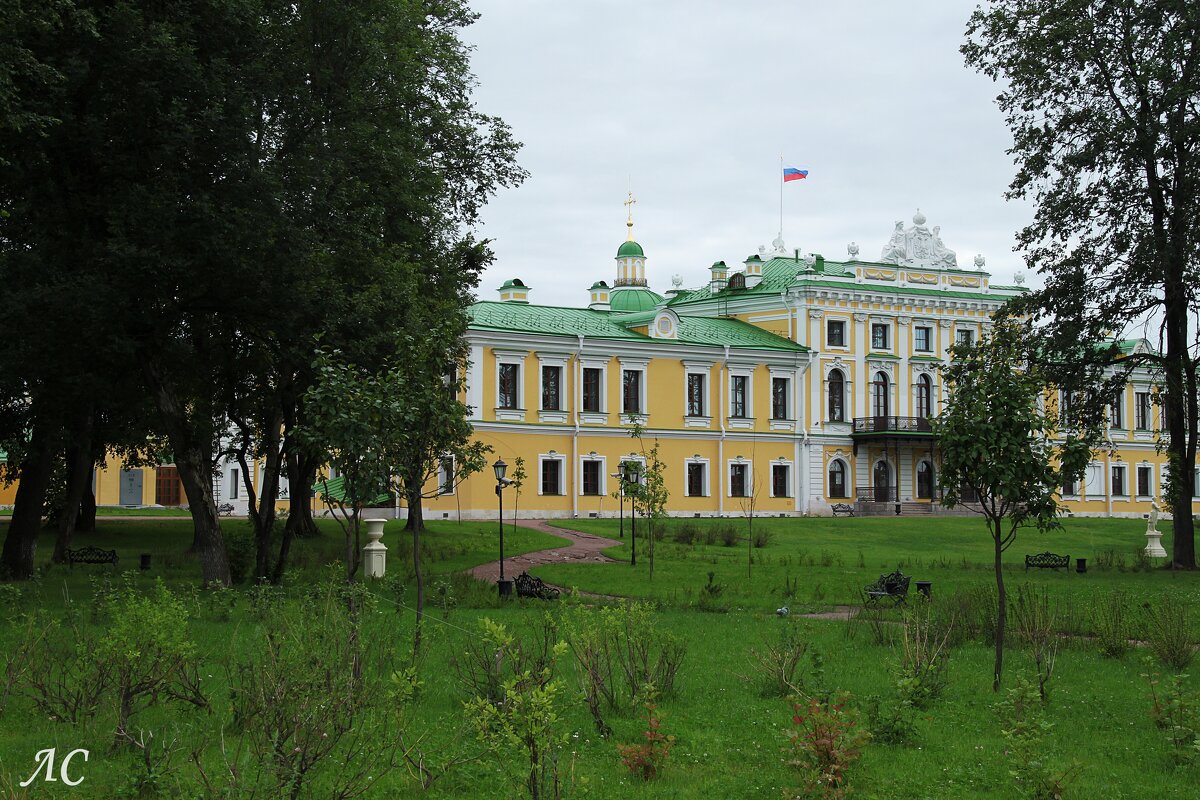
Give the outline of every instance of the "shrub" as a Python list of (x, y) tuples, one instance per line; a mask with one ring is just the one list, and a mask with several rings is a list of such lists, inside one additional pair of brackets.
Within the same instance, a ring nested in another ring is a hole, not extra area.
[(656, 715), (656, 706), (649, 702), (646, 706), (647, 714), (647, 729), (643, 732), (644, 742), (633, 745), (616, 745), (622, 762), (634, 777), (647, 781), (657, 778), (666, 762), (675, 739), (674, 735), (665, 735), (660, 732), (661, 719)]
[(1143, 673), (1149, 684), (1152, 703), (1151, 715), (1157, 727), (1165, 731), (1172, 748), (1171, 757), (1176, 766), (1194, 763), (1200, 755), (1200, 720), (1197, 715), (1198, 698), (1195, 694), (1185, 689), (1184, 682), (1187, 676), (1179, 675), (1171, 676), (1165, 688), (1159, 675)]
[(689, 546), (693, 545), (700, 540), (701, 536), (699, 529), (695, 524), (688, 522), (684, 522), (675, 527), (673, 533), (673, 540), (677, 543)]
[(709, 571), (707, 575), (707, 583), (701, 587), (698, 597), (697, 606), (701, 611), (720, 613), (728, 612), (728, 603), (720, 599), (725, 585), (714, 582), (715, 572)]
[(1118, 590), (1106, 594), (1097, 599), (1092, 606), (1092, 629), (1096, 638), (1099, 650), (1102, 655), (1113, 658), (1121, 658), (1129, 648), (1130, 623), (1128, 617), (1128, 600), (1125, 592)]
[(728, 547), (734, 547), (739, 543), (740, 536), (736, 528), (730, 524), (726, 523), (717, 527), (717, 537), (723, 546)]
[(231, 580), (233, 584), (241, 584), (245, 582), (252, 572), (256, 554), (256, 546), (252, 532), (244, 528), (230, 526), (230, 530), (225, 533)]
[(781, 697), (804, 693), (804, 678), (801, 669), (808, 647), (808, 642), (802, 638), (796, 625), (784, 619), (777, 642), (764, 642), (761, 648), (751, 648), (753, 663), (759, 681), (761, 694), (765, 697)]
[(1062, 769), (1053, 768), (1048, 761), (1048, 735), (1054, 726), (1045, 717), (1044, 704), (1036, 687), (1025, 678), (1018, 678), (1015, 686), (1007, 691), (1005, 698), (994, 706), (1000, 720), (1002, 734), (1009, 744), (1005, 751), (1010, 763), (1010, 772), (1019, 790), (1024, 796), (1038, 800), (1056, 800), (1064, 796), (1070, 784), (1079, 774), (1081, 766), (1077, 761)]
[(758, 548), (764, 548), (768, 546), (771, 540), (772, 536), (769, 530), (760, 527), (760, 529), (754, 532), (752, 539), (753, 547)]
[(552, 651), (555, 633), (553, 624), (548, 616), (542, 619), (540, 627), (534, 632), (521, 636), (509, 631), (506, 626), (485, 617), (480, 622), (482, 636), (468, 638), (466, 648), (461, 654), (451, 657), (450, 666), (457, 677), (465, 699), (471, 701), (481, 698), (492, 703), (501, 703), (504, 697), (504, 686), (507, 681), (526, 673), (539, 673), (548, 668), (554, 659)]
[(850, 695), (844, 692), (826, 700), (809, 698), (802, 703), (793, 703), (793, 728), (787, 732), (793, 756), (788, 763), (800, 769), (804, 782), (801, 791), (792, 797), (798, 798), (805, 797), (841, 798), (846, 796), (849, 769), (860, 756), (862, 746), (870, 739), (870, 734), (859, 726), (857, 715), (848, 706)]
[(1190, 628), (1186, 606), (1178, 599), (1171, 595), (1163, 595), (1155, 602), (1144, 603), (1143, 607), (1147, 612), (1147, 638), (1149, 647), (1157, 659), (1165, 666), (1177, 672), (1184, 670), (1193, 661), (1195, 642)]
[(704, 544), (708, 546), (714, 545), (718, 539), (718, 528), (714, 525), (708, 525), (701, 529)]
[(899, 698), (893, 702), (886, 702), (878, 696), (873, 696), (868, 700), (867, 711), (867, 718), (871, 733), (872, 740), (885, 744), (903, 744), (912, 740), (916, 734), (916, 727), (914, 719), (914, 710), (912, 704), (903, 698)]
[(899, 671), (897, 684), (901, 700), (909, 703), (915, 708), (924, 708), (943, 693), (947, 683), (945, 671), (949, 653), (947, 643), (949, 636), (948, 631), (935, 624), (927, 603), (918, 601), (906, 612), (902, 632)]
[(1016, 638), (1028, 647), (1035, 665), (1039, 695), (1043, 703), (1047, 701), (1047, 685), (1053, 673), (1060, 638), (1057, 629), (1058, 610), (1056, 605), (1052, 604), (1045, 589), (1025, 584), (1019, 586), (1012, 603), (1013, 627)]

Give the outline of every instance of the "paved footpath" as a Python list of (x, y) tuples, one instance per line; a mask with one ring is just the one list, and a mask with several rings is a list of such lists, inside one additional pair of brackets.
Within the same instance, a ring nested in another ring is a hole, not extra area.
[[(510, 580), (531, 567), (550, 564), (577, 562), (610, 563), (625, 563), (603, 556), (602, 550), (620, 544), (620, 541), (585, 533), (554, 527), (541, 520), (517, 519), (516, 525), (539, 531), (569, 540), (567, 545), (505, 558), (505, 577)], [(476, 578), (491, 582), (498, 580), (500, 563), (497, 561), (472, 568), (469, 573)]]

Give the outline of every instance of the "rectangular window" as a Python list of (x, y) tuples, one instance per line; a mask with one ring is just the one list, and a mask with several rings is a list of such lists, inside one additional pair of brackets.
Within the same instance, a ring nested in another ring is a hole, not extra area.
[(833, 347), (846, 347), (846, 323), (842, 320), (827, 320), (827, 345)]
[(438, 477), (439, 495), (449, 495), (454, 493), (455, 485), (455, 477), (454, 460), (452, 456), (445, 456), (440, 459)]
[(1150, 496), (1152, 493), (1151, 485), (1152, 479), (1152, 469), (1148, 466), (1137, 466), (1137, 495), (1143, 497)]
[(789, 406), (788, 399), (790, 378), (772, 378), (772, 419), (779, 420), (785, 420), (790, 418), (788, 412)]
[(582, 491), (584, 495), (601, 495), (601, 468), (602, 462), (597, 460), (588, 460), (583, 462), (582, 481)]
[(689, 463), (687, 466), (687, 496), (704, 496), (705, 472), (705, 465), (700, 463)]
[(562, 368), (557, 366), (543, 366), (542, 371), (542, 410), (557, 411), (562, 409), (561, 380)]
[(745, 418), (748, 416), (747, 409), (747, 392), (748, 376), (736, 375), (731, 377), (730, 417)]
[(932, 328), (925, 326), (916, 326), (914, 329), (914, 350), (920, 352), (932, 352)]
[(1063, 497), (1070, 496), (1075, 496), (1078, 494), (1076, 482), (1072, 480), (1064, 482), (1061, 493)]
[(637, 370), (624, 370), (622, 382), (622, 411), (626, 414), (638, 414), (642, 413), (641, 402), (641, 384), (642, 372)]
[(749, 497), (747, 483), (747, 465), (738, 463), (730, 465), (730, 496), (735, 497)]
[(772, 497), (786, 497), (790, 496), (789, 489), (789, 465), (783, 464), (774, 464), (772, 467)]
[(601, 368), (584, 368), (582, 372), (583, 381), (582, 406), (583, 412), (601, 413)]
[(705, 404), (704, 400), (705, 390), (705, 377), (701, 374), (688, 373), (687, 378), (687, 416), (705, 416)]
[(1117, 398), (1112, 404), (1109, 409), (1110, 423), (1110, 427), (1114, 429), (1124, 429), (1123, 414), (1123, 398)]
[(1125, 466), (1113, 466), (1111, 470), (1112, 479), (1111, 486), (1111, 494), (1114, 496), (1122, 496), (1126, 494), (1125, 483)]
[(890, 326), (882, 323), (873, 323), (871, 327), (871, 346), (873, 350), (886, 350), (890, 348)]
[(504, 409), (518, 409), (518, 388), (519, 366), (515, 364), (507, 364), (501, 363), (499, 369), (498, 407)]
[(1135, 392), (1135, 428), (1139, 430), (1149, 430), (1151, 426), (1151, 400), (1149, 392)]
[(230, 470), (230, 490), (229, 495), (230, 499), (238, 499), (240, 490), (239, 479), (239, 470), (235, 468)]
[(969, 329), (960, 329), (956, 331), (956, 343), (960, 345), (971, 346), (974, 342), (974, 331)]
[(542, 473), (542, 495), (558, 495), (562, 494), (561, 485), (561, 461), (554, 459), (545, 459), (541, 461)]

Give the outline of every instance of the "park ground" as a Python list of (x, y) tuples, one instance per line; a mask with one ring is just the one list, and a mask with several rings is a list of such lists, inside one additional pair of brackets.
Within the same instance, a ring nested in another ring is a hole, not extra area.
[[(387, 772), (364, 797), (525, 797), (520, 749), (487, 751), (475, 736), (464, 682), (466, 654), (486, 649), (483, 619), (499, 623), (530, 647), (545, 628), (564, 640), (602, 608), (621, 609), (619, 598), (647, 601), (650, 646), (674, 640), (685, 649), (673, 693), (656, 698), (662, 733), (676, 737), (657, 778), (644, 783), (623, 765), (616, 746), (644, 741), (644, 709), (627, 700), (603, 711), (613, 735), (602, 739), (582, 698), (579, 669), (567, 651), (555, 669), (565, 683), (556, 704), (556, 759), (564, 798), (776, 798), (805, 784), (786, 732), (796, 729), (791, 701), (765, 690), (760, 656), (785, 641), (802, 646), (793, 681), (803, 696), (829, 697), (843, 691), (858, 728), (877, 732), (846, 773), (853, 796), (867, 798), (979, 798), (1036, 796), (1035, 775), (1065, 776), (1066, 797), (1193, 798), (1199, 774), (1192, 733), (1184, 744), (1154, 711), (1173, 673), (1139, 643), (1154, 637), (1155, 608), (1182, 609), (1192, 637), (1200, 633), (1200, 618), (1186, 615), (1200, 597), (1200, 575), (1157, 569), (1139, 556), (1145, 524), (1136, 520), (1066, 519), (1058, 532), (1022, 532), (1005, 556), (1005, 578), (1012, 596), (1044, 601), (1053, 611), (1058, 653), (1032, 751), (1003, 733), (1013, 721), (996, 708), (1008, 689), (1037, 675), (1031, 646), (1012, 635), (1006, 657), (1004, 692), (991, 692), (993, 650), (986, 642), (993, 573), (990, 541), (980, 520), (968, 518), (880, 519), (803, 519), (742, 520), (671, 520), (654, 543), (653, 572), (644, 526), (639, 526), (637, 566), (629, 565), (631, 534), (609, 519), (553, 523), (616, 543), (585, 558), (538, 557), (530, 572), (570, 591), (559, 602), (498, 600), (494, 585), (467, 574), (497, 558), (497, 523), (430, 522), (423, 544), (428, 603), (418, 689), (402, 719), (377, 726), (373, 737), (394, 737), (403, 725), (405, 746), (425, 753), (430, 764), (465, 758), (422, 792), (409, 764)], [(233, 677), (273, 630), (293, 630), (320, 639), (312, 598), (339, 582), (340, 530), (323, 521), (321, 537), (300, 542), (283, 588), (269, 591), (242, 584), (227, 592), (200, 592), (196, 564), (185, 554), (191, 530), (188, 520), (104, 520), (78, 543), (118, 549), (120, 568), (46, 566), (30, 584), (9, 584), (3, 599), (0, 646), (10, 658), (29, 637), (34, 612), (58, 634), (81, 630), (116, 637), (114, 596), (170, 590), (186, 611), (185, 637), (195, 645), (207, 709), (158, 701), (132, 721), (176, 750), (151, 770), (140, 752), (113, 745), (113, 710), (105, 698), (94, 715), (75, 724), (52, 719), (18, 680), (0, 701), (0, 797), (215, 797), (199, 773), (226, 758), (243, 730), (231, 717)], [(901, 713), (906, 612), (862, 613), (845, 620), (810, 617), (861, 603), (863, 586), (895, 568), (932, 584), (932, 602), (915, 613), (933, 630), (953, 629), (939, 695)], [(389, 677), (410, 665), (415, 603), (410, 541), (398, 521), (387, 524), (388, 578), (367, 584), (360, 631), (374, 654), (368, 675), (390, 704)], [(43, 782), (22, 790), (39, 750), (87, 748), (86, 781), (75, 788)], [(506, 556), (567, 549), (569, 543), (547, 531), (508, 525), (505, 532)], [(1131, 649), (1116, 657), (1100, 654), (1104, 609), (1123, 608)], [(1023, 570), (1023, 555), (1047, 550), (1072, 556), (1072, 570)], [(1194, 720), (1196, 680), (1185, 676), (1180, 683), (1178, 720)], [(248, 559), (246, 523), (226, 520), (235, 558)], [(328, 797), (334, 771), (316, 776), (300, 796)], [(1032, 752), (1046, 769), (1036, 774), (1016, 762)], [(152, 554), (151, 570), (136, 570), (140, 553)], [(51, 551), (49, 534), (39, 545), (39, 559)], [(1075, 558), (1087, 558), (1087, 573), (1074, 571)]]

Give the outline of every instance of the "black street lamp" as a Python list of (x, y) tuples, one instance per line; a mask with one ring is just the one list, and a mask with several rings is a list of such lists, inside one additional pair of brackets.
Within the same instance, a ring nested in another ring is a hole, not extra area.
[[(639, 486), (641, 465), (635, 461), (625, 461), (622, 465), (623, 480), (625, 486)], [(636, 488), (631, 496), (631, 566), (636, 566)]]
[(500, 557), (500, 571), (498, 585), (499, 596), (503, 598), (512, 595), (512, 581), (506, 580), (504, 576), (503, 514), (503, 502), (502, 489), (513, 482), (505, 477), (507, 465), (502, 459), (498, 459), (493, 465), (495, 476), (497, 480), (495, 491), (498, 498), (499, 510), (499, 535)]
[(619, 505), (620, 527), (620, 538), (624, 539), (623, 512), (623, 502), (625, 494), (623, 479), (623, 472), (614, 472), (609, 476), (619, 481)]

